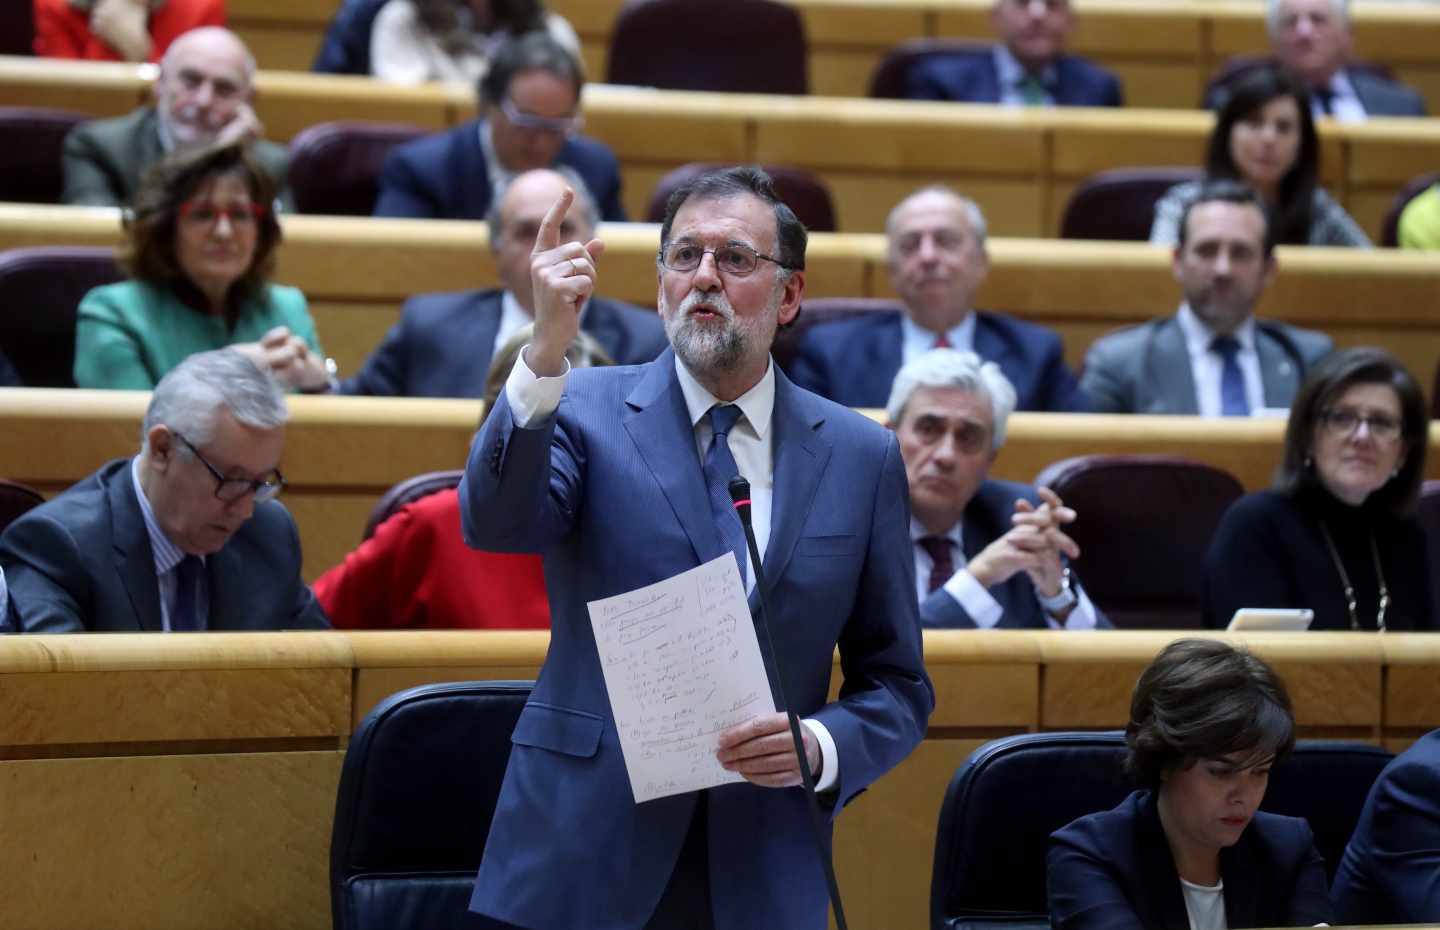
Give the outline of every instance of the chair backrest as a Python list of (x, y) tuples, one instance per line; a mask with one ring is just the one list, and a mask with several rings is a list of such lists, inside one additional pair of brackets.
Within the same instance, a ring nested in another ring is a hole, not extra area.
[(1427, 544), (1427, 554), (1432, 600), (1432, 609), (1440, 609), (1440, 480), (1431, 479), (1423, 483), (1417, 509), (1417, 516), (1424, 530)]
[(931, 59), (988, 52), (992, 47), (991, 42), (942, 38), (923, 38), (904, 41), (887, 52), (872, 74), (868, 93), (871, 98), (905, 99), (907, 79), (912, 67)]
[[(1398, 229), (1402, 213), (1412, 200), (1440, 181), (1440, 172), (1421, 175), (1411, 179), (1396, 195), (1386, 213), (1382, 224), (1381, 245), (1385, 247), (1399, 247)], [(1440, 398), (1432, 398), (1432, 404), (1440, 404)]]
[[(0, 478), (0, 533), (16, 519), (35, 507), (44, 502), (44, 497), (38, 491), (22, 483)], [(0, 616), (2, 622), (4, 616)]]
[(36, 247), (0, 252), (0, 353), (9, 358), (25, 385), (33, 387), (74, 387), (73, 375), (77, 310), (81, 298), (92, 288), (124, 279), (124, 275), (115, 263), (112, 250), (104, 247)]
[(1179, 167), (1149, 167), (1111, 170), (1092, 175), (1079, 184), (1068, 200), (1062, 216), (1060, 234), (1062, 238), (1117, 241), (1147, 241), (1153, 224), (1155, 204), (1173, 185), (1199, 179), (1203, 173), (1198, 169)]
[(606, 82), (683, 90), (804, 95), (808, 93), (807, 48), (801, 17), (791, 5), (767, 0), (726, 0), (722, 5), (706, 0), (629, 0), (613, 23)]
[(1066, 530), (1082, 550), (1073, 567), (1093, 601), (1121, 628), (1199, 629), (1202, 625), (1201, 585), (1205, 552), (1225, 509), (1245, 492), (1241, 483), (1228, 472), (1207, 464), (1164, 455), (1091, 455), (1062, 460), (1044, 468), (1035, 483), (1052, 488), (1079, 516)]
[(34, 56), (34, 27), (33, 12), (34, 0), (12, 0), (0, 4), (0, 55), (11, 55)]
[(373, 509), (367, 520), (362, 536), (362, 541), (371, 538), (378, 527), (398, 510), (406, 505), (429, 495), (458, 486), (464, 474), (463, 470), (446, 470), (426, 473), (406, 479), (394, 485), (384, 493)]
[(334, 930), (457, 930), (491, 925), (467, 911), (467, 904), (482, 855), (509, 756), (511, 733), (531, 690), (532, 682), (458, 682), (426, 685), (394, 694), (377, 705), (362, 721), (348, 746), (339, 783), (332, 837), (330, 870)]
[(308, 214), (370, 216), (379, 193), (379, 179), (385, 160), (394, 149), (427, 133), (424, 128), (409, 124), (357, 121), (332, 121), (309, 126), (290, 142), (289, 182), (298, 212)]
[[(777, 196), (791, 209), (810, 232), (833, 232), (838, 229), (832, 197), (826, 183), (813, 173), (803, 169), (766, 164), (760, 166), (771, 176)], [(647, 221), (658, 223), (663, 221), (668, 199), (677, 189), (706, 173), (729, 166), (723, 163), (697, 163), (683, 165), (665, 174), (657, 183), (647, 207)]]
[(1124, 744), (1123, 734), (1117, 731), (1092, 733), (1064, 732), (1025, 734), (991, 741), (974, 750), (951, 778), (940, 811), (931, 886), (931, 930), (959, 930), (963, 927), (985, 926), (994, 920), (1025, 920), (1043, 927), (1048, 919), (1046, 856), (1050, 834), (1082, 816), (1115, 807), (1133, 790), (1120, 768)]
[[(1081, 816), (1113, 808), (1133, 790), (1122, 772), (1125, 738), (1121, 731), (1033, 733), (993, 740), (976, 749), (951, 778), (940, 813), (931, 892), (932, 930), (989, 926), (1002, 917), (1010, 921), (1047, 919), (1046, 856), (1050, 834)], [(1272, 771), (1262, 811), (1308, 819), (1331, 874), (1355, 826), (1373, 781), (1392, 755), (1373, 745), (1330, 741), (1298, 741), (1294, 752)]]
[(772, 348), (772, 354), (777, 364), (783, 369), (788, 369), (795, 356), (800, 340), (814, 326), (870, 314), (897, 314), (903, 312), (901, 304), (896, 300), (875, 298), (812, 298), (804, 301), (799, 315), (790, 328), (778, 332)]
[[(59, 204), (63, 188), (62, 154), (64, 139), (73, 128), (92, 117), (67, 110), (23, 107), (0, 107), (0, 201)], [(14, 2), (0, 6), (29, 6), (28, 2)], [(4, 26), (0, 24), (0, 37), (5, 35)]]

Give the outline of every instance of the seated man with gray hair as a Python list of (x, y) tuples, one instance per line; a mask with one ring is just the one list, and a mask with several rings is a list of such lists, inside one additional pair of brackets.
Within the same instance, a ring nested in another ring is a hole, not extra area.
[(1078, 546), (1060, 528), (1077, 517), (1052, 490), (987, 478), (988, 471), (1004, 441), (1008, 418), (1015, 405), (1015, 390), (994, 362), (983, 362), (973, 353), (941, 348), (929, 351), (904, 365), (895, 378), (886, 409), (889, 427), (896, 432), (906, 470), (912, 506), (911, 531), (922, 620), (924, 627), (1089, 629), (1112, 626), (1071, 576), (1065, 559), (1079, 556)]
[(288, 413), (279, 386), (236, 349), (229, 348), (192, 355), (162, 378), (153, 393), (143, 422), (140, 455), (111, 462), (59, 496), (29, 511), (0, 534), (0, 562), (8, 578), (20, 632), (264, 630), (329, 628), (324, 614), (300, 575), (301, 553), (295, 523), (276, 497), (285, 484), (279, 468)]

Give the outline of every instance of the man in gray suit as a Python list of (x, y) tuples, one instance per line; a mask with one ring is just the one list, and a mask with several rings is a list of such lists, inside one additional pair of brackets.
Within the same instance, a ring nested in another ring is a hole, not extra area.
[(1303, 77), (1310, 86), (1315, 117), (1330, 116), (1343, 121), (1362, 121), (1371, 116), (1425, 116), (1425, 101), (1416, 91), (1368, 71), (1349, 67), (1352, 44), (1349, 17), (1349, 0), (1267, 0), (1267, 25), (1274, 54), (1287, 66)]
[(8, 577), (19, 632), (327, 629), (326, 617), (300, 575), (300, 547), (294, 521), (274, 498), (285, 484), (279, 471), (287, 409), (279, 386), (240, 352), (229, 348), (193, 355), (169, 372), (154, 389), (143, 423), (140, 455), (114, 461), (57, 497), (27, 512), (0, 534), (0, 563)]
[(1081, 385), (1097, 412), (1166, 414), (1247, 415), (1261, 408), (1288, 408), (1308, 368), (1334, 348), (1331, 339), (1325, 334), (1253, 317), (1253, 309), (1277, 269), (1263, 205), (1252, 190), (1234, 181), (1208, 182), (1182, 215), (1178, 243), (1173, 253), (1173, 270), (1185, 298), (1176, 314), (1105, 336), (1094, 344), (1087, 355)]
[[(154, 104), (137, 109), (124, 116), (82, 123), (69, 133), (63, 147), (64, 188), (61, 202), (74, 205), (122, 206), (130, 203), (147, 169), (172, 150), (248, 140), (253, 155), (284, 191), (289, 157), (285, 147), (261, 139), (262, 128), (252, 108), (255, 60), (233, 32), (217, 27), (205, 27), (187, 32), (172, 43), (160, 63), (160, 70), (153, 87)], [(281, 193), (282, 205), (288, 205), (288, 194)]]

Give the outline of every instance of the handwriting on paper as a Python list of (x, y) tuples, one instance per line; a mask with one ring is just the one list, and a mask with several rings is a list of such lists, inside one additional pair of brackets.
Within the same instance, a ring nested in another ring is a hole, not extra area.
[(587, 604), (632, 790), (637, 802), (743, 780), (740, 775), (726, 771), (715, 758), (719, 731), (754, 716), (774, 712), (775, 708), (734, 554), (728, 552), (715, 560), (654, 584)]

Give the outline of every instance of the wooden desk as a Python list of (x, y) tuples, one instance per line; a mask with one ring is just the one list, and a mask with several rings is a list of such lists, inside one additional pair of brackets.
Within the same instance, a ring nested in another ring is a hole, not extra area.
[[(432, 633), (122, 634), (0, 637), (0, 822), (5, 825), (0, 871), (12, 880), (5, 910), (8, 926), (129, 930), (167, 926), (238, 930), (260, 926), (321, 930), (330, 926), (327, 854), (342, 756), (352, 729), (379, 700), (396, 689), (433, 681), (534, 677), (549, 643), (544, 632), (436, 632)], [(924, 653), (939, 701), (926, 739), (908, 759), (845, 809), (836, 826), (836, 862), (852, 926), (860, 930), (925, 926), (937, 814), (949, 778), (972, 749), (996, 736), (1058, 728), (1118, 728), (1125, 722), (1129, 690), (1141, 668), (1176, 634), (1129, 632), (1081, 634), (1044, 631), (930, 631)], [(1232, 637), (1276, 665), (1291, 689), (1301, 736), (1340, 736), (1402, 749), (1425, 729), (1412, 724), (1416, 713), (1440, 710), (1440, 648), (1428, 634), (1308, 633)]]

